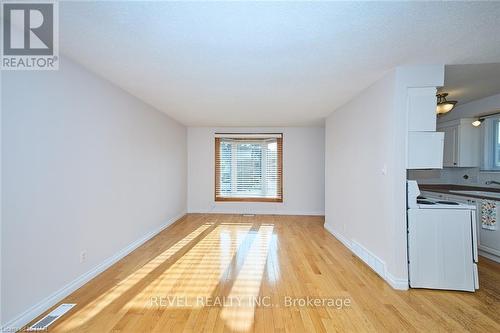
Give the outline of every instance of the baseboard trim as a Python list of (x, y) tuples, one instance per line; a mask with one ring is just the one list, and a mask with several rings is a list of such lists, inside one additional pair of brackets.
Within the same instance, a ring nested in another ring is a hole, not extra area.
[(377, 274), (384, 279), (386, 279), (386, 266), (384, 261), (383, 261), (370, 251), (363, 246), (363, 245), (359, 243), (354, 239), (351, 243), (351, 251), (358, 257), (368, 265)]
[(394, 289), (401, 290), (406, 290), (409, 288), (408, 281), (404, 279), (397, 278), (388, 272), (387, 273), (385, 262), (383, 261), (355, 240), (351, 241), (336, 231), (329, 225), (325, 223), (324, 228), (345, 246), (355, 255), (359, 258), (365, 263)]
[(168, 220), (158, 227), (132, 243), (90, 270), (61, 288), (41, 301), (37, 303), (13, 319), (1, 326), (0, 331), (10, 331), (13, 329), (19, 330), (66, 297), (120, 260), (136, 249), (187, 214), (184, 210), (182, 213)]
[(386, 276), (385, 281), (387, 281), (390, 286), (394, 289), (399, 290), (408, 290), (409, 288), (409, 283), (407, 279), (403, 279), (395, 277), (391, 274), (388, 272), (386, 272)]
[(496, 262), (499, 263), (500, 263), (500, 257), (494, 254), (492, 254), (482, 250), (478, 250), (478, 255), (486, 258)]
[(231, 211), (219, 210), (215, 209), (206, 211), (202, 210), (196, 210), (188, 211), (188, 213), (195, 214), (244, 214), (267, 215), (271, 215), (300, 216), (323, 216), (326, 214), (323, 212), (319, 212), (289, 211), (285, 212), (281, 211), (271, 211), (249, 210), (239, 210)]
[(325, 223), (324, 226), (324, 228), (338, 240), (344, 245), (352, 252), (351, 246), (351, 242), (346, 238), (342, 235), (334, 230), (331, 226)]

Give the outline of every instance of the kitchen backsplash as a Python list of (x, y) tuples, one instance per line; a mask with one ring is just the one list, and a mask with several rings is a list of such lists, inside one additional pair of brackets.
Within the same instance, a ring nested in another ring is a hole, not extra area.
[(495, 187), (499, 189), (500, 185), (485, 185), (485, 182), (491, 180), (500, 182), (500, 172), (492, 172), (480, 171), (479, 168), (444, 168), (441, 170), (408, 170), (408, 179), (412, 180), (416, 180), (421, 184), (449, 184), (466, 185), (486, 187)]

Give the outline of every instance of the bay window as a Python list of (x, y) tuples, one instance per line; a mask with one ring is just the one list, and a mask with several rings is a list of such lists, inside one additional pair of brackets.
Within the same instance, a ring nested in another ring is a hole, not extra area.
[(282, 202), (282, 134), (230, 134), (216, 133), (215, 138), (215, 201), (259, 201)]

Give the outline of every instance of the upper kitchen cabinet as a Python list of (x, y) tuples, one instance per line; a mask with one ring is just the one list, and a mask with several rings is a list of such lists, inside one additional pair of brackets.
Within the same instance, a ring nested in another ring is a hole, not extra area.
[(439, 123), (437, 126), (437, 130), (444, 133), (444, 142), (443, 165), (445, 167), (479, 167), (480, 163), (480, 128), (472, 126), (472, 122), (476, 119), (463, 118), (463, 119)]
[(443, 166), (443, 133), (437, 132), (420, 132), (415, 131), (409, 132), (408, 139), (408, 159), (407, 161), (408, 169), (441, 169)]
[(436, 133), (436, 87), (412, 87), (407, 89), (408, 132), (407, 161), (407, 169), (438, 169), (443, 167), (443, 133)]
[(409, 88), (408, 91), (407, 107), (408, 111), (408, 130), (413, 131), (436, 132), (436, 87), (420, 87), (418, 88)]

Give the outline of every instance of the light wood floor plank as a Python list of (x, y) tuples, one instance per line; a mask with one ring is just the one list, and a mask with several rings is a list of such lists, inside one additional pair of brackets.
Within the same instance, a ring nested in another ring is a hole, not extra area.
[[(500, 265), (481, 257), (479, 267), (481, 289), (475, 293), (423, 290), (395, 291), (323, 228), (324, 219), (320, 217), (292, 216), (263, 216), (248, 217), (237, 215), (211, 214), (189, 214), (65, 299), (61, 303), (77, 303), (76, 307), (50, 327), (50, 332), (257, 332), (430, 332), (439, 331), (500, 332)], [(349, 299), (352, 305), (341, 309), (331, 306), (285, 306), (285, 298), (308, 298), (323, 298)], [(268, 307), (250, 302), (253, 298), (275, 305)], [(156, 304), (162, 298), (171, 297), (172, 303)], [(207, 300), (218, 300), (224, 303), (208, 305)], [(239, 300), (243, 300), (242, 304), (231, 304), (223, 302)]]

